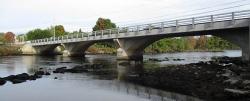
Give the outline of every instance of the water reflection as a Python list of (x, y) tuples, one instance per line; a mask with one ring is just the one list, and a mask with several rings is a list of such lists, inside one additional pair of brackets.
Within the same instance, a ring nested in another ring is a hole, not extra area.
[(194, 97), (189, 96), (171, 92), (163, 91), (164, 90), (155, 89), (148, 87), (142, 86), (140, 85), (127, 82), (126, 83), (126, 78), (129, 77), (135, 76), (139, 76), (143, 75), (144, 71), (143, 63), (141, 61), (137, 62), (133, 61), (117, 61), (117, 73), (118, 71), (117, 80), (119, 81), (114, 82), (113, 87), (110, 88), (112, 88), (122, 92), (126, 92), (127, 94), (131, 94), (136, 96), (149, 99), (152, 101), (203, 101), (199, 99)]

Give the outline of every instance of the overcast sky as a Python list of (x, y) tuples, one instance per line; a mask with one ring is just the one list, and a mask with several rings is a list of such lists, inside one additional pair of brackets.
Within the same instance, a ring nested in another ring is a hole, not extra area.
[(235, 11), (246, 10), (250, 10), (250, 0), (0, 0), (0, 32), (4, 32), (11, 31), (15, 33), (21, 34), (33, 29), (38, 28), (46, 28), (52, 25), (57, 25), (62, 24), (67, 31), (77, 30), (81, 28), (85, 31), (89, 31), (95, 24), (96, 20), (100, 17), (109, 18), (119, 26), (131, 25), (136, 24), (167, 20), (181, 18), (204, 15)]

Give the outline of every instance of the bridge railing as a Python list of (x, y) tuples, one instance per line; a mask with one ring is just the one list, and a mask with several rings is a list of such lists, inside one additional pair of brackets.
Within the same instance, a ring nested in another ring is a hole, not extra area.
[(162, 29), (170, 27), (174, 27), (191, 25), (195, 26), (197, 24), (210, 23), (222, 21), (226, 21), (230, 20), (230, 21), (234, 22), (234, 20), (250, 18), (250, 10), (246, 10), (244, 11), (233, 12), (227, 13), (219, 14), (204, 16), (202, 16), (190, 18), (175, 20), (161, 22), (151, 23), (139, 25), (122, 27), (115, 28), (111, 29), (95, 31), (91, 32), (80, 33), (67, 35), (59, 37), (53, 38), (40, 39), (36, 40), (32, 40), (31, 43), (38, 44), (38, 45), (41, 44), (56, 43), (63, 42), (72, 41), (80, 39), (84, 39), (88, 40), (91, 37), (93, 39), (103, 38), (103, 36), (107, 36), (112, 39), (112, 35), (116, 34), (116, 36), (119, 36), (119, 33), (139, 32), (142, 31), (149, 31), (153, 29)]

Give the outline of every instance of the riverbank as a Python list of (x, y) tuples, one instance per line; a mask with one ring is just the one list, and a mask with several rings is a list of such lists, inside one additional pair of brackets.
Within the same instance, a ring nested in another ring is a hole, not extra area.
[(22, 51), (21, 53), (20, 47), (16, 46), (2, 45), (0, 47), (0, 56), (8, 56), (12, 55), (10, 56), (17, 55), (21, 55)]
[(146, 86), (148, 86), (169, 91), (180, 93), (192, 96), (211, 101), (246, 101), (250, 100), (250, 69), (248, 64), (240, 60), (240, 58), (235, 58), (223, 57), (221, 58), (215, 58), (214, 60), (206, 62), (193, 63), (185, 65), (175, 65), (164, 67), (149, 68), (145, 68), (139, 71), (129, 73), (125, 79), (127, 81)]

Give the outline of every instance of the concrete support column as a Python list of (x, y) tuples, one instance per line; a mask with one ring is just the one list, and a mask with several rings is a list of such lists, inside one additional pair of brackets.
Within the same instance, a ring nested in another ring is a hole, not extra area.
[(114, 40), (116, 44), (119, 48), (117, 50), (117, 59), (120, 60), (143, 60), (143, 52), (146, 47), (152, 43), (159, 39), (160, 38), (154, 37), (143, 37), (145, 38), (139, 37), (141, 38), (136, 38), (120, 39), (114, 39)]
[(89, 47), (95, 43), (94, 41), (90, 41), (86, 42), (82, 42), (68, 43), (63, 44), (63, 45), (65, 48), (65, 50), (63, 52), (63, 56), (79, 57), (83, 57), (85, 56), (85, 52)]

